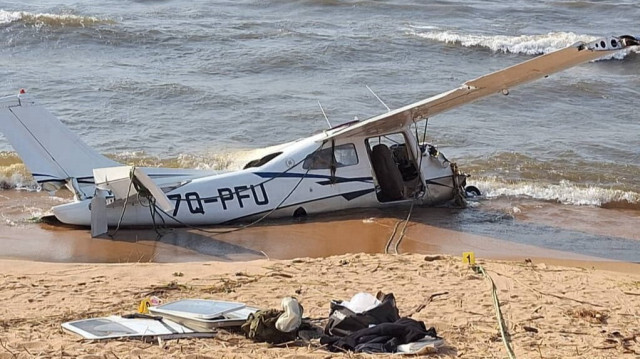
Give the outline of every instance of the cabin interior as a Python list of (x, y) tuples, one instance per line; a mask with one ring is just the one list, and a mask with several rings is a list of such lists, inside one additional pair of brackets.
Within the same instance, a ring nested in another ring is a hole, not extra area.
[(421, 192), (423, 187), (418, 170), (419, 166), (412, 152), (407, 144), (407, 139), (404, 133), (399, 132), (382, 136), (368, 138), (365, 142), (377, 183), (376, 190), (377, 199), (381, 202), (389, 202), (403, 200), (412, 198), (417, 193)]

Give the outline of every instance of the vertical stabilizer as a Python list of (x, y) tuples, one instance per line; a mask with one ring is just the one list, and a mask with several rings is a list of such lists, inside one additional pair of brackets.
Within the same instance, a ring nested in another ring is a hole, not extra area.
[(78, 136), (73, 133), (60, 121), (43, 107), (37, 104), (26, 94), (0, 98), (0, 130), (11, 144), (34, 177), (37, 182), (41, 184), (49, 182), (69, 182), (75, 178), (80, 185), (88, 181), (93, 182), (93, 168), (118, 166), (118, 163), (100, 154), (86, 145)]

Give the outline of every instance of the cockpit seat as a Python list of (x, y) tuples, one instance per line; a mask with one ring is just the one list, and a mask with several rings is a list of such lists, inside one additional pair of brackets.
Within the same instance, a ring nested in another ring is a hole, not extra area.
[(381, 190), (379, 194), (379, 200), (383, 202), (399, 200), (403, 198), (403, 193), (404, 183), (400, 172), (397, 165), (394, 161), (390, 150), (384, 143), (373, 146), (371, 155), (372, 159), (372, 164), (376, 178)]

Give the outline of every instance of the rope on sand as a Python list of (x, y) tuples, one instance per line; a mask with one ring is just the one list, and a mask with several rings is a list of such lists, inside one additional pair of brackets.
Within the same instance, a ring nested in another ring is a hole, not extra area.
[(476, 273), (480, 273), (490, 282), (491, 286), (491, 293), (500, 331), (503, 342), (508, 354), (510, 359), (516, 359), (515, 353), (513, 351), (510, 341), (510, 337), (505, 327), (504, 321), (500, 306), (499, 300), (497, 294), (497, 288), (492, 278), (488, 275), (483, 267), (479, 265), (475, 265), (472, 267)]

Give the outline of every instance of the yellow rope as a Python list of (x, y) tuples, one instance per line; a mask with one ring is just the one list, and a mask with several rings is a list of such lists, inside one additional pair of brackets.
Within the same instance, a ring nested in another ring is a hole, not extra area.
[(503, 343), (506, 349), (510, 359), (516, 359), (515, 353), (514, 353), (509, 340), (509, 335), (505, 327), (504, 321), (500, 306), (499, 300), (497, 294), (497, 289), (495, 284), (491, 277), (487, 274), (483, 267), (479, 265), (474, 265), (473, 268), (477, 273), (481, 273), (491, 284), (492, 297), (498, 323)]

